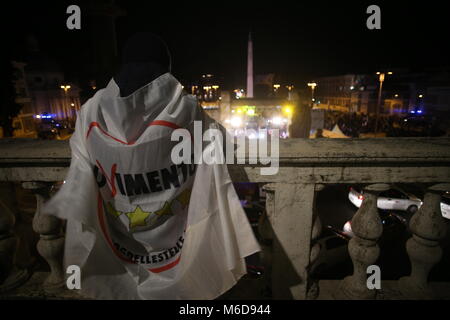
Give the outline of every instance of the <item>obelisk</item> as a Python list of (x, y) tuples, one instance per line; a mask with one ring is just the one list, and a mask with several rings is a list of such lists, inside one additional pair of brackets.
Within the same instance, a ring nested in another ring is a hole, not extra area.
[(253, 77), (253, 47), (251, 33), (250, 31), (249, 36), (248, 45), (247, 74), (247, 88), (246, 97), (249, 98), (253, 98), (253, 84), (254, 86)]

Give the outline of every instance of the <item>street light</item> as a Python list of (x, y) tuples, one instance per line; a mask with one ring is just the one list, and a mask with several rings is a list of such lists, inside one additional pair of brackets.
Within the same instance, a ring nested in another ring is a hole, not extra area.
[(375, 135), (378, 131), (378, 126), (379, 114), (381, 103), (382, 86), (385, 79), (385, 75), (391, 75), (394, 73), (390, 72), (385, 73), (383, 72), (378, 72), (375, 74), (379, 75), (379, 80), (380, 84), (379, 88), (377, 106), (376, 110), (375, 129)]
[(313, 82), (306, 84), (310, 87), (311, 87), (312, 92), (312, 96), (311, 99), (313, 105), (314, 99), (314, 92), (315, 88), (317, 85), (317, 83)]
[(64, 90), (64, 95), (63, 112), (67, 119), (70, 113), (69, 109), (67, 105), (67, 94), (69, 89), (71, 89), (71, 86), (69, 85), (61, 85), (60, 88)]
[(72, 87), (69, 85), (61, 85), (60, 88), (63, 89), (67, 94), (67, 91)]

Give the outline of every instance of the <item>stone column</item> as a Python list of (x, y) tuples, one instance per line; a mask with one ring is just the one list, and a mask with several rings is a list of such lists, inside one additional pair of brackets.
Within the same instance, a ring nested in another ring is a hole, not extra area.
[(311, 250), (311, 238), (313, 226), (313, 216), (314, 184), (298, 184), (276, 183), (272, 185), (274, 191), (273, 196), (273, 200), (268, 195), (268, 201), (272, 201), (274, 204), (268, 203), (268, 217), (273, 230), (273, 253), (272, 276), (272, 293), (274, 299), (306, 299), (308, 287), (308, 268), (310, 260)]
[(14, 235), (13, 230), (15, 223), (15, 215), (7, 205), (6, 202), (7, 198), (12, 199), (13, 195), (14, 195), (12, 185), (9, 183), (1, 183), (2, 194), (0, 198), (0, 293), (2, 293), (13, 289), (21, 285), (29, 279), (29, 273), (25, 270), (21, 270), (16, 266), (15, 261), (16, 252), (18, 245), (18, 238)]
[(389, 185), (385, 184), (373, 184), (364, 188), (364, 198), (360, 207), (351, 221), (352, 230), (355, 236), (350, 240), (348, 247), (349, 253), (352, 260), (354, 269), (352, 275), (344, 278), (334, 295), (338, 299), (376, 299), (376, 290), (371, 290), (367, 288), (367, 267), (375, 263), (379, 256), (379, 249), (377, 242), (382, 234), (383, 229), (377, 206), (378, 193), (389, 189)]
[(426, 193), (421, 207), (410, 220), (410, 228), (413, 236), (407, 241), (406, 247), (411, 263), (411, 275), (399, 279), (399, 288), (403, 296), (410, 299), (431, 299), (435, 298), (434, 294), (429, 285), (428, 280), (428, 276), (431, 269), (441, 260), (442, 254), (442, 250), (439, 245), (439, 241), (444, 238), (447, 230), (445, 219), (442, 216), (440, 205), (441, 201), (441, 194), (446, 191), (450, 190), (450, 184), (438, 184), (429, 188)]
[(40, 235), (40, 240), (38, 241), (37, 248), (39, 253), (46, 261), (50, 267), (50, 274), (44, 282), (43, 286), (45, 291), (49, 293), (55, 293), (61, 290), (65, 284), (65, 274), (63, 270), (62, 262), (64, 243), (64, 238), (62, 232), (62, 221), (53, 216), (45, 215), (42, 211), (42, 207), (44, 203), (49, 197), (50, 185), (36, 182), (26, 182), (22, 184), (24, 189), (29, 189), (35, 194), (37, 203), (36, 208), (36, 212), (33, 221), (33, 230)]

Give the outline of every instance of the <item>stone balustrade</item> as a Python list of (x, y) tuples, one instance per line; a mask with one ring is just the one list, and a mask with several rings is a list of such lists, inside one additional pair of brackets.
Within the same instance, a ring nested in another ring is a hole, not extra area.
[[(376, 206), (377, 195), (391, 184), (420, 184), (428, 187), (422, 205), (410, 221), (412, 236), (407, 243), (407, 250), (411, 263), (411, 273), (398, 281), (399, 290), (404, 298), (420, 299), (432, 297), (433, 293), (428, 282), (428, 276), (432, 267), (440, 261), (442, 253), (439, 243), (446, 231), (445, 223), (440, 210), (440, 201), (442, 193), (450, 190), (450, 138), (387, 138), (379, 139), (292, 139), (280, 141), (279, 172), (275, 175), (260, 175), (260, 166), (247, 164), (228, 165), (233, 182), (253, 182), (264, 183), (267, 194), (266, 209), (270, 228), (265, 230), (265, 236), (272, 239), (271, 262), (270, 269), (273, 298), (278, 299), (316, 299), (320, 290), (320, 283), (311, 277), (314, 262), (321, 248), (315, 240), (320, 236), (321, 224), (316, 208), (317, 194), (328, 184), (364, 184), (365, 196), (362, 204), (352, 220), (352, 228), (355, 235), (349, 243), (348, 249), (354, 266), (354, 273), (342, 280), (337, 287), (332, 297), (340, 299), (374, 299), (377, 295), (377, 290), (368, 290), (366, 268), (378, 259), (380, 252), (377, 242), (383, 230)], [(49, 265), (50, 272), (43, 285), (46, 291), (55, 292), (64, 288), (64, 272), (61, 266), (64, 238), (62, 230), (63, 222), (44, 215), (41, 211), (41, 204), (49, 197), (50, 187), (53, 182), (64, 180), (70, 161), (70, 150), (67, 141), (8, 140), (3, 138), (0, 142), (0, 182), (6, 186), (12, 183), (20, 183), (24, 189), (30, 190), (36, 195), (37, 207), (33, 223), (34, 230), (39, 234), (38, 251)], [(30, 273), (15, 266), (14, 257), (17, 240), (13, 232), (15, 214), (5, 202), (10, 196), (7, 192), (0, 196), (0, 293), (22, 284), (28, 279)]]

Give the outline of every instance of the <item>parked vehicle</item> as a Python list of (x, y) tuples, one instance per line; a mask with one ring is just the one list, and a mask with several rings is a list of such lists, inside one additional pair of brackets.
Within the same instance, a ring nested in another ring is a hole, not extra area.
[(38, 124), (38, 134), (39, 138), (46, 139), (56, 139), (60, 134), (61, 130), (65, 129), (65, 126), (61, 123), (51, 118), (43, 117), (41, 117), (40, 121)]
[[(348, 243), (354, 235), (351, 228), (351, 220), (345, 223), (343, 230), (331, 226), (327, 226), (320, 237), (315, 243), (319, 244), (320, 248), (320, 254), (311, 267), (315, 276), (320, 278), (340, 272), (345, 275), (351, 265), (348, 252)], [(406, 234), (407, 226), (407, 219), (398, 214), (385, 211), (380, 211), (380, 217), (383, 227), (383, 232), (381, 237), (378, 242), (381, 247), (387, 248)]]
[[(396, 237), (400, 233), (406, 229), (408, 224), (408, 220), (404, 217), (396, 213), (383, 210), (379, 212), (380, 217), (383, 227), (383, 235), (380, 241), (383, 242), (389, 241)], [(351, 239), (354, 235), (351, 224), (351, 220), (344, 224), (342, 233)]]
[[(392, 188), (380, 194), (377, 201), (377, 208), (385, 210), (392, 210), (405, 211), (412, 214), (416, 212), (421, 206), (423, 202), (411, 193), (406, 192), (397, 186), (393, 186)], [(357, 207), (359, 208), (364, 198), (363, 191), (353, 187), (351, 187), (348, 196), (349, 200)], [(445, 218), (450, 219), (450, 205), (449, 207), (450, 192), (446, 192), (442, 198), (441, 207), (442, 216)]]
[[(395, 210), (406, 211), (410, 213), (415, 213), (422, 204), (421, 200), (413, 195), (404, 191), (400, 187), (395, 186), (390, 189), (379, 194), (377, 202), (377, 206), (379, 209), (390, 210)], [(352, 187), (348, 195), (349, 199), (355, 206), (359, 208), (364, 198), (363, 191), (360, 191)]]
[(442, 196), (441, 207), (441, 211), (444, 218), (450, 219), (450, 192), (448, 191)]
[(13, 118), (12, 127), (13, 125), (13, 137), (20, 138), (37, 138), (37, 134), (35, 122), (33, 118), (33, 114), (20, 114)]

